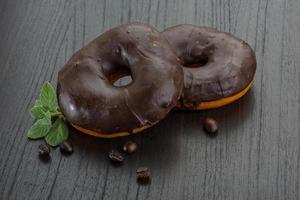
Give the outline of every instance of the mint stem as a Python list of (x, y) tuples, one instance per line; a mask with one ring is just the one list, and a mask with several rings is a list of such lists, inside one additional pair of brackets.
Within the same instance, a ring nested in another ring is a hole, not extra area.
[(62, 113), (60, 112), (53, 112), (55, 113), (51, 113), (51, 117), (63, 116), (62, 115)]

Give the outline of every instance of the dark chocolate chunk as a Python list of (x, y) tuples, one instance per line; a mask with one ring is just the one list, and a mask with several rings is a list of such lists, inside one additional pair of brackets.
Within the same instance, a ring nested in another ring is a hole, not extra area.
[(108, 153), (110, 154), (108, 155), (110, 160), (113, 162), (118, 163), (122, 163), (124, 160), (124, 158), (120, 152), (116, 150), (112, 150)]
[(151, 176), (150, 169), (147, 167), (140, 167), (136, 170), (137, 176), (137, 180), (142, 182), (143, 183), (148, 182), (150, 179), (150, 174)]
[(203, 127), (205, 131), (209, 134), (213, 134), (217, 133), (218, 129), (218, 125), (217, 121), (210, 117), (206, 117), (203, 121)]
[(60, 144), (60, 151), (63, 155), (64, 154), (68, 155), (73, 153), (73, 146), (71, 142), (67, 141), (66, 141)]
[(40, 144), (38, 147), (39, 156), (42, 157), (44, 157), (45, 158), (50, 156), (50, 147), (46, 144)]
[(136, 152), (137, 148), (137, 144), (135, 142), (129, 141), (128, 142), (124, 144), (123, 148), (123, 152), (124, 151), (128, 153), (132, 153)]

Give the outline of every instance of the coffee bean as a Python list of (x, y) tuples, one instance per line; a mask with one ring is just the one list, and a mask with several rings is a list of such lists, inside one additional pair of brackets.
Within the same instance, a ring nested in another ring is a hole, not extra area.
[(150, 174), (151, 176), (150, 169), (146, 167), (140, 167), (136, 170), (137, 176), (138, 181), (149, 181), (150, 179)]
[(206, 132), (210, 134), (214, 134), (217, 133), (218, 129), (218, 123), (214, 119), (210, 117), (206, 117), (203, 122), (203, 127)]
[(60, 151), (63, 155), (64, 154), (68, 155), (73, 153), (73, 146), (71, 142), (67, 141), (66, 141), (60, 144)]
[(136, 152), (137, 148), (137, 144), (135, 142), (129, 141), (123, 146), (123, 151), (127, 152), (128, 153), (132, 153)]
[(124, 160), (124, 158), (120, 152), (116, 150), (112, 150), (108, 153), (110, 154), (108, 155), (110, 160), (113, 162), (118, 163), (122, 163)]
[(38, 147), (39, 152), (39, 156), (42, 157), (49, 157), (50, 153), (50, 149), (48, 145), (44, 144), (40, 144)]

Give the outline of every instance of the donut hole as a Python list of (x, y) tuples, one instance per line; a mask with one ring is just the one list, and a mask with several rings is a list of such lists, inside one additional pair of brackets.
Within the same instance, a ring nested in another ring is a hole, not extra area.
[(132, 82), (132, 76), (130, 75), (125, 75), (120, 77), (112, 84), (116, 87), (123, 87), (131, 84)]
[(131, 84), (133, 80), (131, 72), (129, 69), (120, 69), (118, 70), (109, 76), (109, 80), (113, 86), (118, 87), (122, 87), (127, 86)]
[(205, 54), (201, 54), (203, 55), (195, 57), (191, 57), (189, 58), (184, 60), (183, 66), (187, 68), (196, 68), (205, 66), (208, 62), (209, 61), (209, 57)]
[(184, 67), (191, 68), (195, 68), (202, 67), (206, 65), (211, 61), (215, 59), (213, 59), (215, 52), (216, 46), (213, 44), (207, 43), (206, 41), (205, 45), (196, 45), (191, 48), (185, 52), (185, 53), (181, 58)]

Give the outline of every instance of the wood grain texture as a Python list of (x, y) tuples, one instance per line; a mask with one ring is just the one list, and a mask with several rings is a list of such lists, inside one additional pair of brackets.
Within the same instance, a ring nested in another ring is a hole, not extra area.
[[(150, 199), (256, 199), (270, 200), (283, 199), (300, 200), (300, 12), (300, 0), (125, 0), (121, 1), (103, 0), (50, 0), (0, 0), (0, 127), (0, 199)], [(130, 21), (139, 21), (147, 23), (161, 30), (170, 26), (182, 23), (188, 23), (215, 27), (221, 30), (230, 32), (247, 41), (256, 51), (258, 66), (254, 88), (245, 97), (233, 104), (220, 109), (200, 112), (172, 112), (161, 123), (139, 135), (111, 140), (97, 139), (82, 135), (71, 128), (71, 136), (75, 146), (75, 153), (69, 157), (62, 156), (58, 150), (52, 151), (51, 163), (43, 163), (38, 159), (37, 148), (41, 141), (27, 141), (26, 132), (33, 123), (28, 111), (33, 104), (43, 83), (47, 80), (56, 85), (57, 72), (74, 52), (105, 30)], [(120, 167), (114, 167), (107, 161), (106, 152), (112, 148), (117, 148), (129, 139), (136, 141), (140, 146), (138, 153), (126, 157), (124, 165)], [(214, 138), (207, 137), (202, 130), (200, 120), (205, 116), (213, 116), (220, 122), (220, 130), (218, 136)], [(135, 169), (140, 166), (149, 166), (153, 174), (151, 184), (147, 185), (136, 184)]]

